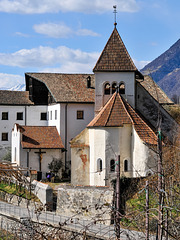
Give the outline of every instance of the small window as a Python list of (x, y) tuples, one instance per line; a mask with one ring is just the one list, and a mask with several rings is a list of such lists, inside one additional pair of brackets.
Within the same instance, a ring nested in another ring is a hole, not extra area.
[(16, 146), (15, 148), (14, 151), (15, 149), (14, 154), (14, 160), (16, 163)]
[(77, 119), (84, 119), (84, 111), (80, 110), (78, 110), (77, 113)]
[(128, 170), (128, 160), (125, 160), (124, 163), (124, 172), (127, 172)]
[(50, 111), (50, 120), (52, 120), (52, 111)]
[(2, 120), (8, 120), (8, 112), (2, 112)]
[(102, 170), (102, 160), (103, 159), (99, 158), (97, 160), (97, 172), (101, 172)]
[(110, 95), (110, 84), (108, 83), (106, 83), (104, 87), (104, 94), (106, 95)]
[(42, 112), (41, 115), (41, 120), (47, 120), (47, 113), (46, 112)]
[(121, 83), (119, 87), (119, 93), (121, 94), (125, 94), (125, 87), (124, 83)]
[(49, 120), (49, 112), (47, 112), (47, 120)]
[(55, 120), (57, 120), (57, 110), (55, 110)]
[(117, 85), (115, 84), (117, 83), (113, 83), (112, 86), (112, 94), (116, 92)]
[(115, 172), (115, 160), (113, 158), (110, 162), (110, 170), (111, 172)]
[(2, 133), (2, 141), (8, 141), (8, 133)]
[(23, 112), (17, 112), (17, 120), (23, 120)]

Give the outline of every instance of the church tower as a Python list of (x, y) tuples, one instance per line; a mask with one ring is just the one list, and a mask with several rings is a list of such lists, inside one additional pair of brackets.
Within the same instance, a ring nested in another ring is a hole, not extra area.
[(119, 91), (123, 98), (125, 98), (132, 107), (135, 108), (135, 94), (136, 96), (135, 89), (136, 79), (142, 79), (143, 77), (134, 64), (116, 28), (117, 23), (114, 24), (114, 29), (96, 64), (93, 70), (95, 77), (95, 84), (96, 82), (95, 91), (95, 115), (100, 111), (107, 101), (115, 91)]

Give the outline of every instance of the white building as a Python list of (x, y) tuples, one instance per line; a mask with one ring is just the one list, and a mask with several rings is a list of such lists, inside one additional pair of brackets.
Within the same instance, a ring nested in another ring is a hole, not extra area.
[[(117, 138), (111, 137), (115, 134), (124, 138), (129, 145), (125, 145), (126, 150), (130, 152), (123, 159), (127, 160), (129, 164), (136, 165), (135, 158), (138, 147), (138, 132), (133, 130), (134, 123), (126, 126), (117, 126), (118, 130), (110, 127), (107, 132), (107, 126), (104, 125), (94, 129), (94, 126), (90, 126), (86, 129), (87, 126), (91, 121), (103, 108), (107, 102), (118, 88), (119, 93), (123, 97), (136, 113), (140, 113), (145, 119), (145, 124), (151, 124), (155, 129), (157, 120), (157, 113), (159, 108), (163, 117), (162, 126), (163, 133), (168, 137), (172, 137), (172, 129), (175, 129), (175, 122), (162, 106), (164, 104), (172, 104), (172, 102), (154, 82), (150, 77), (142, 75), (135, 66), (116, 28), (115, 27), (101, 55), (94, 68), (94, 74), (71, 74), (49, 73), (25, 73), (26, 88), (26, 92), (0, 91), (0, 112), (1, 116), (0, 123), (1, 134), (0, 145), (0, 158), (2, 158), (15, 143), (11, 147), (11, 131), (15, 123), (24, 126), (36, 126), (40, 128), (42, 126), (55, 126), (66, 150), (64, 154), (64, 163), (66, 171), (70, 169), (73, 171), (72, 180), (77, 173), (77, 169), (82, 167), (82, 173), (77, 177), (84, 179), (79, 183), (86, 184), (95, 184), (96, 179), (89, 179), (90, 169), (96, 172), (95, 163), (90, 164), (98, 159), (107, 158), (103, 155), (106, 151), (107, 143), (101, 141), (103, 135), (109, 142), (113, 143), (113, 148), (117, 148), (116, 155), (124, 151), (124, 146), (121, 150), (116, 144)], [(146, 166), (141, 166), (139, 170), (145, 174), (147, 170)], [(81, 142), (84, 150), (76, 148)], [(69, 143), (72, 139), (72, 157)], [(143, 159), (143, 151), (147, 154), (147, 150), (144, 146), (141, 159)], [(82, 139), (75, 137), (81, 132)], [(87, 159), (86, 155), (91, 158), (96, 159), (92, 161)], [(101, 142), (100, 148), (96, 141)], [(12, 152), (12, 161), (14, 161), (14, 156)], [(134, 142), (131, 141), (134, 136)], [(72, 161), (72, 167), (69, 166)], [(136, 146), (132, 147), (135, 142)]]
[[(157, 145), (157, 138), (155, 133), (149, 125), (148, 119), (157, 121), (158, 107), (157, 99), (152, 96), (156, 91), (161, 97), (161, 101), (165, 103), (171, 103), (158, 86), (154, 91), (150, 89), (147, 91), (152, 80), (148, 77), (145, 78), (136, 68), (115, 26), (113, 31), (93, 70), (95, 75), (95, 110), (96, 116), (87, 126), (87, 128), (74, 138), (71, 142), (71, 182), (75, 184), (105, 186), (110, 185), (113, 178), (116, 178), (115, 171), (115, 167), (118, 156), (120, 156), (120, 171), (122, 176), (131, 177), (144, 177), (156, 170), (157, 165), (154, 153), (151, 149)], [(164, 129), (168, 134), (175, 124), (173, 120), (164, 109), (160, 107), (165, 122)], [(139, 112), (146, 117), (146, 120), (139, 115)], [(149, 84), (149, 86), (145, 83), (146, 80)]]
[(12, 133), (12, 163), (14, 163), (25, 168), (36, 170), (39, 172), (42, 172), (42, 176), (39, 178), (46, 178), (46, 173), (49, 171), (48, 164), (51, 163), (54, 158), (59, 159), (63, 161), (63, 153), (64, 147), (60, 136), (56, 128), (57, 127), (45, 126), (22, 126), (18, 124), (15, 124)]

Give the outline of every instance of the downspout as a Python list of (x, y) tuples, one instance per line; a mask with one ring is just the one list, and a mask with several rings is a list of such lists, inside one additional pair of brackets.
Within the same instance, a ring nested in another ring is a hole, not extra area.
[(67, 108), (68, 104), (66, 102), (65, 109), (65, 151), (66, 149), (65, 154), (65, 172), (67, 169)]
[(27, 124), (27, 106), (25, 106), (25, 127)]

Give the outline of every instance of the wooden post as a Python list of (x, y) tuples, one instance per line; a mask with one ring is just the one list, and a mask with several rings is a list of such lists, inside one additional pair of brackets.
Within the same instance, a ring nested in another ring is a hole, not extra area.
[(145, 188), (146, 192), (146, 240), (149, 240), (149, 183), (147, 179), (146, 184), (146, 190)]
[(116, 162), (116, 172), (117, 176), (116, 181), (116, 214), (115, 218), (116, 230), (116, 234), (117, 240), (121, 239), (120, 238), (120, 155), (118, 155), (118, 158)]

